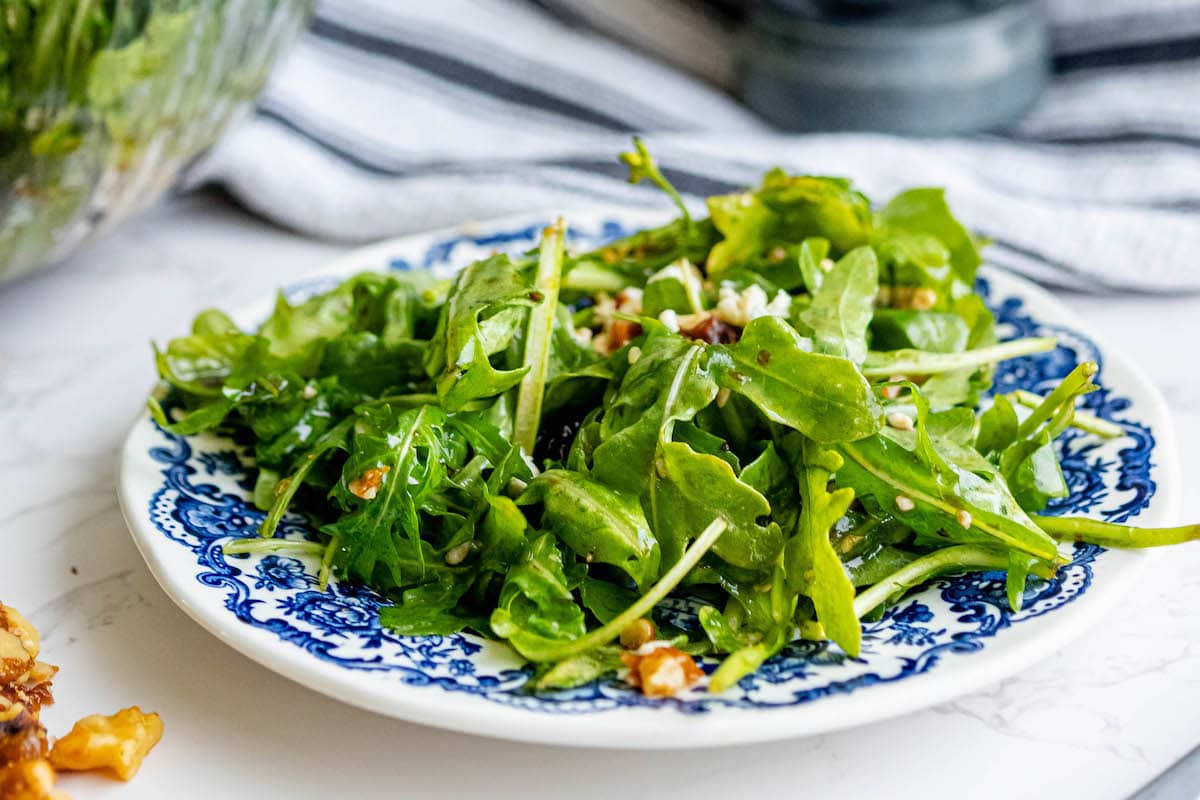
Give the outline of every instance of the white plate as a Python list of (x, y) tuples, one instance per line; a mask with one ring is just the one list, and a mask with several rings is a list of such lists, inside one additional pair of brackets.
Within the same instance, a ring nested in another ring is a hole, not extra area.
[[(315, 589), (316, 560), (281, 556), (225, 557), (220, 545), (230, 537), (253, 536), (262, 516), (249, 502), (250, 475), (243, 459), (245, 448), (215, 436), (184, 438), (166, 435), (144, 414), (128, 435), (122, 455), (120, 489), (123, 510), (138, 547), (164, 590), (188, 614), (224, 642), (285, 677), (340, 700), (406, 720), (484, 735), (545, 743), (624, 748), (673, 748), (720, 745), (818, 733), (884, 719), (942, 702), (1005, 677), (1055, 650), (1110, 611), (1136, 579), (1148, 556), (1079, 546), (1075, 561), (1051, 583), (1031, 584), (1023, 611), (1009, 612), (1001, 575), (977, 575), (937, 580), (865, 629), (862, 657), (851, 662), (836, 649), (798, 641), (740, 685), (718, 696), (696, 691), (680, 698), (649, 700), (612, 679), (573, 691), (538, 696), (523, 690), (528, 671), (507, 646), (467, 635), (402, 638), (380, 629), (376, 620), (379, 598), (370, 591), (337, 584), (323, 594)], [(1088, 409), (1124, 426), (1130, 435), (1114, 443), (1070, 433), (1063, 444), (1064, 470), (1075, 493), (1059, 507), (1111, 520), (1163, 525), (1174, 521), (1179, 491), (1174, 444), (1163, 399), (1136, 368), (1098, 346), (1084, 324), (1043, 290), (1006, 273), (984, 268), (984, 284), (1005, 336), (1056, 334), (1061, 340), (1057, 351), (1004, 364), (996, 376), (999, 388), (1044, 391), (1083, 358), (1100, 361), (1102, 390), (1086, 397)], [(292, 288), (293, 295), (310, 295), (357, 271), (430, 268), (447, 274), (495, 250), (527, 250), (549, 219), (528, 217), (407, 237), (352, 252)], [(575, 214), (569, 218), (577, 247), (590, 246), (661, 219), (619, 210)], [(268, 314), (272, 300), (268, 298), (238, 316), (247, 328)], [(285, 536), (301, 538), (308, 532), (302, 518), (289, 515), (280, 529)], [(690, 619), (689, 603), (674, 600), (663, 612), (682, 625)]]

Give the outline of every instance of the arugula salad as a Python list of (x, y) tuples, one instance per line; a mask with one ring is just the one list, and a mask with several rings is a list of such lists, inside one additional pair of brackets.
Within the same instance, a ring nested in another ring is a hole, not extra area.
[[(575, 686), (617, 671), (650, 695), (671, 695), (706, 679), (709, 691), (727, 689), (797, 637), (828, 641), (852, 657), (861, 650), (861, 624), (934, 576), (956, 571), (1003, 571), (1014, 610), (1031, 576), (1050, 578), (1068, 559), (1072, 540), (1125, 548), (1170, 544), (1200, 538), (1200, 526), (1152, 530), (1042, 513), (1069, 492), (1052, 443), (1071, 426), (1098, 437), (1122, 436), (1120, 427), (1075, 408), (1078, 397), (1094, 389), (1095, 363), (1082, 363), (1045, 397), (1019, 392), (986, 398), (997, 362), (1052, 350), (1053, 338), (998, 341), (993, 316), (974, 289), (982, 243), (952, 216), (940, 189), (910, 189), (876, 209), (845, 180), (770, 172), (751, 191), (707, 198), (708, 217), (693, 216), (638, 140), (622, 157), (634, 181), (651, 180), (678, 205), (678, 218), (587, 252), (571, 252), (562, 220), (546, 228), (538, 248), (519, 256), (493, 255), (442, 281), (422, 273), (363, 273), (296, 305), (280, 296), (267, 321), (248, 333), (217, 309), (201, 312), (188, 334), (155, 351), (158, 372), (171, 391), (148, 402), (157, 424), (176, 434), (224, 431), (252, 448), (258, 472), (253, 499), (265, 513), (260, 538), (228, 542), (225, 553), (304, 553), (320, 560), (320, 578), (366, 584), (393, 602), (380, 611), (382, 624), (405, 635), (469, 632), (504, 641), (536, 666), (535, 691)], [(697, 602), (699, 627), (680, 630), (652, 612), (670, 595)], [(315, 530), (307, 542), (274, 537), (288, 512), (302, 512)], [(707, 676), (694, 659), (702, 655), (721, 659)]]

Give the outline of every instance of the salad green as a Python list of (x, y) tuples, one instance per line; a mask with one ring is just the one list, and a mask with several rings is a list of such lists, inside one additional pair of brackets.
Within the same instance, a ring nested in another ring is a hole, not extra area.
[[(831, 641), (852, 657), (861, 651), (862, 621), (937, 574), (968, 570), (1004, 570), (1012, 606), (1019, 608), (1028, 576), (1050, 577), (1067, 559), (1065, 541), (1144, 547), (1200, 539), (1200, 526), (1156, 530), (1042, 515), (1051, 501), (1069, 494), (1052, 442), (1072, 425), (1092, 436), (1120, 436), (1120, 427), (1075, 410), (1078, 397), (1094, 389), (1095, 363), (1082, 363), (1045, 397), (1020, 392), (981, 403), (997, 361), (1050, 350), (1052, 338), (998, 342), (993, 317), (974, 290), (980, 243), (953, 217), (938, 189), (906, 191), (876, 211), (846, 180), (769, 172), (756, 190), (708, 199), (708, 218), (692, 217), (640, 142), (624, 159), (635, 179), (649, 179), (677, 199), (680, 217), (586, 253), (569, 252), (562, 220), (547, 228), (539, 248), (519, 256), (496, 255), (469, 265), (450, 281), (423, 274), (361, 274), (296, 305), (281, 297), (257, 332), (244, 332), (219, 310), (203, 311), (188, 334), (155, 351), (159, 374), (171, 389), (166, 406), (150, 399), (154, 419), (171, 433), (223, 430), (252, 445), (259, 474), (253, 498), (266, 513), (259, 539), (230, 542), (226, 553), (297, 552), (321, 558), (321, 578), (366, 583), (394, 602), (381, 611), (381, 623), (404, 634), (443, 634), (465, 630), (504, 640), (538, 667), (537, 689), (577, 685), (619, 668), (653, 636), (689, 655), (721, 655), (709, 690), (728, 688), (798, 636)], [(649, 626), (645, 619), (672, 592), (700, 600), (699, 632)], [(288, 511), (305, 513), (321, 541), (294, 542), (271, 538)]]

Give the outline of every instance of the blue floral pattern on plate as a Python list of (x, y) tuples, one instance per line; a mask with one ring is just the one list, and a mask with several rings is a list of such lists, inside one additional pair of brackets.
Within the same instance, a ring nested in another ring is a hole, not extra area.
[[(586, 713), (633, 707), (671, 708), (687, 713), (703, 713), (717, 707), (760, 709), (792, 706), (878, 684), (900, 681), (933, 670), (945, 654), (977, 652), (1003, 630), (1051, 612), (1079, 598), (1091, 584), (1094, 562), (1105, 550), (1091, 545), (1076, 545), (1073, 560), (1051, 580), (1030, 580), (1021, 612), (1009, 610), (1003, 574), (991, 572), (939, 579), (875, 621), (865, 623), (862, 653), (856, 660), (825, 644), (798, 640), (721, 696), (695, 691), (676, 698), (649, 699), (611, 678), (572, 690), (534, 695), (525, 689), (532, 671), (503, 646), (471, 635), (412, 637), (395, 635), (378, 625), (378, 609), (384, 600), (367, 588), (333, 583), (326, 592), (316, 590), (316, 559), (279, 555), (226, 557), (220, 546), (230, 538), (253, 536), (263, 516), (249, 499), (253, 467), (235, 443), (213, 437), (182, 438), (157, 431), (164, 441), (147, 454), (160, 466), (161, 484), (150, 499), (149, 516), (158, 533), (195, 555), (197, 582), (224, 595), (224, 607), (235, 617), (325, 661), (347, 669), (389, 673), (407, 685), (467, 694), (498, 703), (544, 713)], [(1147, 424), (1124, 416), (1131, 403), (1101, 383), (1100, 390), (1085, 397), (1086, 409), (1121, 426), (1128, 435), (1116, 453), (1093, 438), (1071, 431), (1059, 441), (1063, 469), (1073, 493), (1051, 505), (1051, 513), (1088, 513), (1112, 521), (1125, 521), (1146, 507), (1156, 488), (1151, 473), (1154, 436)], [(1061, 345), (1050, 353), (1008, 361), (998, 368), (995, 383), (999, 392), (1020, 388), (1043, 393), (1082, 360), (1103, 361), (1093, 341), (1071, 329), (1033, 319), (1019, 297), (993, 297), (987, 280), (978, 286), (996, 314), (1002, 337), (1055, 335)], [(433, 242), (419, 258), (397, 256), (384, 261), (392, 269), (428, 268), (447, 275), (477, 255), (496, 249), (528, 249), (543, 226), (539, 224), (480, 236), (460, 235)], [(683, 627), (695, 627), (695, 604), (684, 598), (670, 598), (655, 611), (662, 619)], [(622, 236), (625, 228), (614, 219), (575, 239), (583, 247)], [(315, 538), (302, 517), (289, 514), (280, 525), (278, 536), (301, 540)], [(328, 288), (336, 279), (317, 278), (292, 287), (291, 296), (303, 296)], [(711, 672), (716, 663), (706, 660), (702, 666)]]

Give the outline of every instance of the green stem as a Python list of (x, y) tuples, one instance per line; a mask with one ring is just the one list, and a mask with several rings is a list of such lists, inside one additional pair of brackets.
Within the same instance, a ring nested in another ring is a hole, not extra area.
[(535, 282), (536, 289), (542, 296), (541, 302), (530, 311), (526, 338), (524, 366), (528, 369), (520, 382), (514, 424), (514, 441), (528, 456), (533, 454), (540, 421), (561, 277), (565, 232), (565, 222), (560, 218), (543, 231)]
[(325, 549), (325, 545), (313, 542), (278, 539), (243, 538), (233, 540), (224, 544), (221, 550), (227, 555), (250, 554), (266, 554), (283, 552), (300, 555), (321, 555)]
[(633, 136), (634, 153), (621, 153), (619, 159), (630, 168), (629, 183), (638, 183), (643, 178), (647, 179), (668, 195), (680, 212), (689, 238), (695, 234), (695, 223), (682, 197), (676, 189), (662, 173), (640, 137)]
[(1078, 517), (1063, 517), (1033, 516), (1034, 522), (1054, 538), (1118, 548), (1144, 548), (1171, 545), (1200, 540), (1200, 524), (1161, 528), (1142, 528)]
[(1094, 362), (1088, 361), (1078, 365), (1060, 382), (1058, 386), (1037, 405), (1029, 416), (1018, 426), (1017, 439), (1027, 438), (1055, 414), (1057, 409), (1065, 404), (1069, 403), (1073, 406), (1075, 397), (1089, 389), (1091, 377), (1098, 373), (1098, 365)]
[[(1120, 426), (1081, 409), (1076, 409), (1071, 426), (1085, 432), (1108, 439), (1113, 439), (1125, 436), (1125, 430)], [(1018, 389), (1008, 395), (1019, 404), (1029, 408), (1035, 408), (1047, 399), (1030, 391)]]
[(861, 618), (885, 602), (896, 593), (909, 589), (945, 572), (957, 570), (1007, 569), (1009, 564), (1008, 554), (1004, 552), (976, 545), (959, 545), (941, 549), (913, 561), (864, 591), (855, 598), (854, 607), (856, 615)]
[(340, 543), (340, 538), (335, 535), (325, 547), (322, 555), (321, 562), (318, 574), (318, 587), (320, 591), (325, 591), (328, 585), (330, 577), (333, 557)]
[(958, 353), (937, 353), (909, 349), (885, 352), (870, 352), (861, 372), (868, 378), (875, 379), (901, 375), (905, 376), (938, 374), (965, 368), (978, 367), (1013, 358), (1053, 350), (1058, 341), (1052, 337), (1018, 339)]
[(274, 536), (277, 527), (282, 518), (286, 513), (294, 496), (317, 460), (317, 454), (309, 453), (303, 457), (301, 465), (277, 487), (275, 500), (259, 528), (259, 535), (264, 539), (269, 539)]
[(424, 393), (414, 393), (402, 395), (390, 395), (362, 403), (359, 407), (371, 407), (385, 405), (407, 406), (415, 407), (421, 405), (437, 405), (439, 400), (436, 394)]
[(618, 637), (629, 624), (647, 614), (677, 586), (683, 578), (699, 561), (727, 528), (725, 519), (717, 518), (710, 523), (669, 571), (643, 595), (623, 612), (606, 624), (576, 639), (527, 655), (532, 661), (557, 661), (606, 644)]

